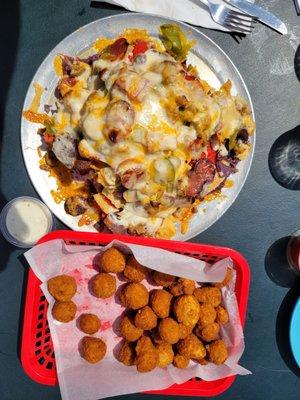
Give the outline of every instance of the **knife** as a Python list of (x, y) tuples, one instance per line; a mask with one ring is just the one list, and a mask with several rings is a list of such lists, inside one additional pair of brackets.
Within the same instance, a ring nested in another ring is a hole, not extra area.
[(287, 29), (284, 23), (272, 13), (255, 4), (249, 2), (244, 0), (224, 0), (229, 4), (239, 9), (245, 13), (257, 18), (258, 20), (274, 29), (284, 35), (287, 34)]

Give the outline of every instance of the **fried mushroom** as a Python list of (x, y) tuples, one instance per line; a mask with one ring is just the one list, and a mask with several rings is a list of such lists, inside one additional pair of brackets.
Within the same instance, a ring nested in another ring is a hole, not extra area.
[(176, 299), (173, 309), (176, 317), (178, 321), (189, 327), (195, 326), (199, 318), (200, 307), (198, 302), (193, 295), (182, 295)]
[(69, 301), (56, 302), (53, 307), (52, 310), (52, 314), (53, 318), (60, 322), (67, 323), (71, 321), (75, 318), (76, 310), (77, 312), (77, 307), (75, 303), (73, 301), (69, 300)]
[(155, 285), (166, 287), (170, 286), (171, 284), (175, 282), (176, 278), (177, 277), (168, 274), (157, 271), (154, 271), (152, 276), (154, 281), (157, 284)]
[(106, 354), (107, 348), (106, 344), (102, 339), (94, 337), (86, 336), (81, 340), (81, 356), (88, 362), (93, 364), (98, 362), (102, 360)]
[(223, 307), (221, 305), (216, 308), (216, 311), (217, 315), (216, 319), (219, 324), (223, 325), (227, 324), (229, 320), (229, 316), (227, 310)]
[(195, 359), (201, 359), (205, 357), (206, 353), (205, 347), (204, 346), (202, 342), (196, 335), (192, 334), (191, 334), (184, 339), (181, 339), (177, 344), (177, 349), (179, 354), (184, 356), (190, 359), (190, 358)]
[(124, 274), (125, 278), (129, 281), (138, 283), (139, 282), (146, 278), (148, 272), (148, 268), (142, 265), (135, 259), (133, 255), (131, 256), (130, 256), (127, 262), (124, 270)]
[(135, 361), (137, 371), (142, 373), (151, 371), (157, 367), (159, 359), (157, 350), (152, 343), (150, 337), (142, 336), (137, 343), (135, 350), (137, 355)]
[(180, 354), (176, 354), (173, 359), (173, 365), (177, 368), (182, 369), (186, 369), (188, 367), (190, 359), (189, 358), (185, 356)]
[(226, 346), (223, 340), (219, 339), (212, 342), (208, 345), (207, 344), (207, 349), (209, 360), (213, 363), (217, 365), (223, 364), (226, 360), (228, 357), (228, 351)]
[(71, 300), (71, 298), (75, 295), (77, 288), (76, 282), (74, 278), (68, 275), (62, 274), (49, 279), (47, 283), (47, 287), (49, 292), (54, 298), (57, 301), (66, 301)]
[(222, 298), (220, 289), (216, 287), (200, 287), (195, 289), (194, 294), (194, 295), (199, 302), (200, 303), (205, 303), (210, 304), (214, 307), (216, 307), (220, 305)]
[(173, 296), (179, 296), (183, 294), (188, 294), (192, 295), (195, 289), (195, 282), (191, 280), (183, 278), (179, 278), (177, 282), (173, 283), (169, 288), (170, 294), (171, 292)]
[(107, 273), (99, 273), (92, 278), (91, 283), (91, 289), (93, 293), (96, 297), (105, 299), (111, 297), (115, 293), (116, 289), (116, 279), (114, 276)]
[(206, 325), (211, 324), (215, 321), (217, 315), (216, 312), (215, 308), (210, 304), (206, 303), (207, 304), (200, 304), (199, 310), (199, 314), (198, 325), (202, 327)]
[(163, 342), (156, 345), (156, 349), (158, 353), (158, 367), (162, 368), (166, 368), (168, 365), (172, 363), (174, 355), (174, 352), (171, 344), (166, 342)]
[(90, 335), (95, 333), (99, 330), (101, 326), (101, 322), (97, 315), (93, 314), (86, 313), (81, 315), (80, 315), (78, 323), (79, 323), (79, 328), (85, 333)]
[(110, 273), (119, 273), (123, 271), (125, 267), (126, 262), (126, 258), (124, 254), (116, 248), (112, 247), (103, 252), (100, 258), (100, 269), (105, 272)]
[(131, 366), (134, 365), (135, 361), (135, 356), (136, 356), (135, 352), (134, 343), (126, 341), (125, 340), (120, 349), (117, 357), (120, 362), (127, 366)]
[(142, 329), (136, 327), (133, 322), (132, 318), (127, 315), (121, 320), (119, 329), (121, 334), (123, 338), (130, 342), (132, 342), (136, 341), (141, 337), (143, 333)]
[(150, 301), (150, 305), (152, 309), (159, 318), (165, 318), (169, 316), (170, 312), (171, 303), (172, 295), (165, 290), (163, 289), (156, 289), (151, 292)]
[(120, 293), (119, 298), (122, 305), (131, 309), (136, 310), (142, 308), (148, 304), (149, 298), (149, 294), (145, 286), (140, 283), (128, 283)]
[(217, 339), (219, 334), (220, 328), (218, 323), (214, 322), (209, 324), (208, 324), (203, 327), (199, 326), (201, 325), (196, 325), (194, 332), (198, 337), (207, 342), (213, 341), (213, 340)]
[(160, 321), (160, 322), (158, 326), (158, 332), (162, 340), (166, 341), (167, 343), (174, 344), (178, 342), (180, 334), (179, 331), (179, 326), (178, 324), (174, 319), (170, 318), (165, 318)]
[(148, 306), (145, 306), (137, 311), (136, 316), (135, 314), (134, 320), (135, 326), (141, 329), (146, 330), (150, 330), (156, 327), (157, 325), (157, 317), (153, 310)]

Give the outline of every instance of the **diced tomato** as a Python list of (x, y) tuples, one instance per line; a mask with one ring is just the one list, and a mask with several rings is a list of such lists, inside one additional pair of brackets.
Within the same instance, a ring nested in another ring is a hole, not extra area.
[(133, 54), (129, 56), (129, 60), (132, 61), (137, 55), (145, 53), (148, 49), (148, 44), (147, 42), (142, 40), (138, 40), (135, 44), (132, 53)]
[(146, 41), (138, 40), (135, 44), (135, 45), (133, 49), (133, 58), (140, 54), (142, 54), (146, 52), (148, 48), (148, 43)]
[(185, 79), (189, 81), (194, 80), (195, 80), (195, 77), (191, 75), (187, 74), (185, 75)]
[(54, 140), (54, 136), (47, 133), (44, 133), (43, 136), (43, 138), (46, 144), (48, 145), (52, 144)]
[(211, 146), (211, 144), (209, 144), (207, 148), (207, 156), (208, 160), (209, 160), (213, 163), (215, 164), (217, 159), (217, 153)]

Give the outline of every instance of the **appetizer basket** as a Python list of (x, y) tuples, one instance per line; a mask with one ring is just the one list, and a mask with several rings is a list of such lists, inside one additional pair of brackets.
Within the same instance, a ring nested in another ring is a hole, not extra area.
[[(97, 246), (106, 245), (114, 239), (129, 243), (160, 248), (193, 257), (208, 262), (213, 263), (227, 257), (231, 257), (237, 274), (235, 290), (242, 326), (244, 326), (247, 304), (250, 279), (250, 272), (248, 264), (244, 257), (235, 250), (228, 248), (195, 243), (171, 241), (129, 236), (59, 230), (49, 233), (38, 242), (42, 243), (56, 239), (63, 239), (67, 245), (84, 245)], [(47, 319), (47, 312), (48, 304), (40, 288), (40, 282), (30, 268), (28, 278), (24, 314), (22, 338), (21, 357), (22, 366), (30, 378), (39, 383), (52, 386), (58, 384), (54, 351)], [(215, 396), (227, 390), (235, 380), (235, 376), (208, 382), (197, 378), (192, 379), (183, 384), (175, 385), (163, 390), (147, 392), (148, 393), (164, 395), (201, 396)]]

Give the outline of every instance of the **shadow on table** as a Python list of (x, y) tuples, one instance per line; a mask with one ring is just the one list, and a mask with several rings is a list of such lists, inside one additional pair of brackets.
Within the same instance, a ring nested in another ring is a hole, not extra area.
[(292, 190), (300, 190), (300, 124), (298, 126), (279, 136), (273, 144), (270, 150), (268, 159), (270, 172), (277, 183), (286, 188)]
[(123, 7), (107, 3), (106, 3), (99, 1), (91, 1), (90, 3), (90, 7), (93, 8), (103, 9), (114, 10), (125, 12), (127, 12), (129, 11), (123, 8)]
[(287, 236), (279, 239), (271, 245), (266, 254), (265, 259), (265, 269), (268, 276), (275, 284), (284, 287), (290, 288), (299, 282), (299, 276), (296, 275), (291, 268), (288, 263), (287, 256), (287, 245), (291, 236)]
[(17, 351), (18, 357), (21, 363), (22, 336), (23, 328), (24, 313), (25, 307), (25, 302), (27, 290), (28, 276), (29, 269), (29, 265), (23, 254), (21, 254), (18, 258), (19, 261), (22, 265), (24, 269), (22, 288), (21, 300), (20, 302), (19, 323), (18, 330), (17, 347)]
[(295, 54), (294, 63), (294, 65), (295, 73), (299, 81), (300, 81), (300, 45), (299, 45)]
[[(1, 159), (0, 176), (0, 182), (2, 183), (6, 168), (11, 168), (11, 166), (5, 164), (3, 146), (2, 142), (4, 129), (4, 116), (7, 99), (11, 81), (12, 75), (14, 71), (16, 56), (19, 33), (19, 0), (10, 0), (1, 3), (0, 24), (1, 50), (0, 77), (0, 155)], [(5, 269), (10, 254), (15, 248), (7, 242), (1, 237), (0, 240), (0, 252), (1, 256), (0, 273)], [(0, 208), (1, 210), (7, 201), (7, 200), (0, 186)], [(11, 134), (15, 134), (15, 132), (10, 132)]]
[(300, 378), (300, 369), (297, 364), (293, 356), (291, 349), (289, 337), (289, 330), (291, 317), (294, 306), (296, 302), (300, 296), (300, 280), (298, 277), (298, 283), (293, 286), (289, 291), (285, 297), (281, 305), (277, 315), (276, 326), (276, 340), (279, 352), (283, 360), (287, 366), (294, 374)]

